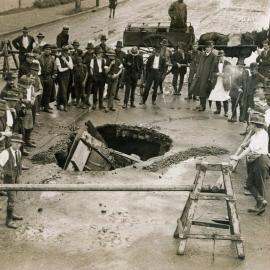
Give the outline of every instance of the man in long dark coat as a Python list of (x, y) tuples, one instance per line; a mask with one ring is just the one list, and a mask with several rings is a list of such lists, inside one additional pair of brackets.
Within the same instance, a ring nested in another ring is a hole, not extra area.
[(212, 74), (215, 64), (217, 60), (216, 56), (213, 53), (213, 44), (212, 42), (208, 42), (206, 46), (205, 51), (201, 56), (196, 75), (191, 87), (191, 93), (195, 96), (199, 96), (200, 100), (200, 107), (197, 109), (200, 111), (205, 111), (206, 107), (206, 100), (209, 95), (211, 90), (212, 90)]
[(171, 23), (170, 28), (173, 29), (184, 29), (186, 28), (187, 16), (187, 8), (186, 4), (183, 3), (183, 0), (179, 0), (172, 3), (168, 11), (168, 13), (171, 19)]
[(56, 42), (57, 47), (61, 49), (64, 45), (65, 46), (69, 44), (69, 36), (68, 31), (69, 33), (69, 27), (67, 26), (63, 26), (63, 28), (61, 32), (57, 35)]

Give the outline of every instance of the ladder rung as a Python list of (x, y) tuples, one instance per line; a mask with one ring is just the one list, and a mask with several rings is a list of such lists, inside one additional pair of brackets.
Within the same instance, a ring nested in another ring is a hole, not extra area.
[(239, 241), (243, 241), (243, 238), (239, 235), (227, 235), (209, 234), (180, 234), (179, 237), (181, 239), (185, 239), (189, 238), (194, 239), (200, 239), (217, 240), (222, 240)]
[(206, 194), (199, 194), (191, 193), (190, 196), (191, 199), (194, 200), (221, 200), (236, 201), (236, 199), (232, 196), (223, 195), (222, 193), (222, 195), (212, 194), (204, 195)]

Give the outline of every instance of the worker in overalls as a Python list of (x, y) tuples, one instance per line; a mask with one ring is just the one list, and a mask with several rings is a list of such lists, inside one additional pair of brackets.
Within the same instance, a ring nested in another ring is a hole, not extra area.
[[(4, 184), (14, 184), (19, 183), (19, 177), (21, 174), (21, 161), (22, 155), (19, 148), (23, 145), (22, 135), (17, 134), (13, 134), (10, 140), (11, 146), (0, 153), (0, 169), (4, 177)], [(17, 229), (18, 227), (15, 221), (18, 220), (22, 220), (23, 218), (14, 214), (15, 201), (16, 197), (16, 191), (7, 191), (7, 206), (6, 225), (8, 228)]]
[(243, 149), (242, 153), (238, 155), (231, 156), (231, 159), (237, 161), (245, 157), (247, 161), (247, 171), (248, 175), (247, 182), (247, 187), (257, 202), (254, 208), (248, 209), (248, 212), (256, 213), (258, 216), (264, 212), (267, 205), (267, 201), (265, 199), (265, 181), (269, 171), (270, 165), (270, 160), (268, 154), (268, 149), (269, 137), (267, 132), (265, 129), (265, 121), (264, 116), (258, 115), (256, 114), (251, 117), (250, 123), (254, 125), (254, 134), (247, 143), (240, 145)]

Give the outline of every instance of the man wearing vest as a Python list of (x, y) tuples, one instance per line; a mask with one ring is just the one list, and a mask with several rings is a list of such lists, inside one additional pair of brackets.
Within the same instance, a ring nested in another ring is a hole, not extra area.
[[(13, 134), (10, 140), (11, 146), (5, 150), (0, 153), (0, 167), (3, 173), (4, 177), (4, 184), (14, 184), (19, 182), (19, 177), (21, 174), (21, 153), (19, 149), (23, 143), (22, 136), (18, 134)], [(17, 229), (18, 227), (15, 221), (18, 220), (22, 220), (23, 218), (14, 214), (14, 210), (16, 193), (15, 191), (7, 191), (7, 208), (6, 225), (8, 228)]]
[(71, 72), (73, 68), (73, 63), (72, 58), (68, 55), (69, 47), (67, 46), (63, 46), (61, 56), (57, 57), (55, 62), (57, 67), (58, 73), (58, 82), (59, 88), (57, 96), (57, 109), (67, 111), (67, 107), (68, 101), (67, 93), (70, 80)]
[(100, 47), (96, 47), (95, 51), (96, 57), (91, 60), (90, 65), (90, 73), (93, 78), (94, 82), (93, 97), (93, 105), (92, 110), (95, 110), (96, 108), (97, 101), (99, 101), (99, 109), (106, 109), (103, 105), (103, 94), (105, 85), (106, 77), (105, 68), (106, 62), (102, 55), (103, 55), (103, 51)]

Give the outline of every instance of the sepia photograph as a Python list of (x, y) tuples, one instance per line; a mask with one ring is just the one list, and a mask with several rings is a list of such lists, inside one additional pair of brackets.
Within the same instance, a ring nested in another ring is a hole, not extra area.
[(270, 0), (9, 0), (0, 0), (0, 270), (245, 270), (266, 270), (270, 268), (270, 147)]

